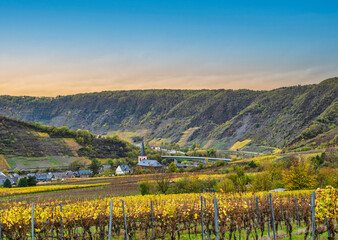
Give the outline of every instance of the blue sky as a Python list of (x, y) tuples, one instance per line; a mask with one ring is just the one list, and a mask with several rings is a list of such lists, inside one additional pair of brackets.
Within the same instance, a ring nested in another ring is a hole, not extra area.
[(268, 89), (291, 85), (317, 83), (329, 77), (338, 76), (338, 1), (247, 1), (193, 0), (189, 1), (145, 0), (140, 1), (122, 0), (103, 1), (99, 0), (36, 0), (32, 1), (10, 0), (1, 0), (0, 5), (0, 94), (50, 96), (83, 92), (124, 89), (172, 88), (231, 88)]

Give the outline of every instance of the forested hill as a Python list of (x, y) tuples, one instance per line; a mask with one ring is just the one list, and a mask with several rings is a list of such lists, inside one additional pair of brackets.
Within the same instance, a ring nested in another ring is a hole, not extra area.
[(0, 169), (8, 168), (38, 168), (61, 167), (65, 167), (75, 160), (78, 160), (84, 164), (89, 164), (91, 159), (96, 158), (100, 159), (115, 158), (126, 158), (132, 151), (136, 149), (132, 144), (121, 140), (117, 137), (99, 138), (88, 131), (84, 130), (73, 131), (65, 127), (57, 128), (58, 127), (43, 126), (38, 123), (29, 123), (15, 120), (0, 116)]
[(72, 129), (86, 129), (101, 135), (120, 133), (130, 137), (146, 136), (148, 140), (158, 143), (162, 141), (173, 142), (178, 142), (181, 146), (190, 145), (194, 142), (219, 149), (226, 149), (238, 140), (251, 139), (258, 144), (279, 147), (316, 137), (321, 134), (334, 131), (338, 121), (337, 112), (338, 78), (332, 78), (324, 81), (319, 84), (300, 86), (286, 87), (268, 91), (234, 90), (151, 90), (111, 91), (96, 93), (81, 94), (51, 98), (0, 96), (0, 114), (29, 121), (34, 121), (49, 125), (62, 126), (67, 126)]

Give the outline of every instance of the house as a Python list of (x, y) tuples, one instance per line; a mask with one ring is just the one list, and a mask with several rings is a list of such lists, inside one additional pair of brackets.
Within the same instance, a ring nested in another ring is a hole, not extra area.
[(142, 160), (136, 165), (141, 167), (144, 168), (152, 167), (155, 168), (160, 168), (163, 166), (156, 160), (151, 160), (146, 159)]
[(63, 180), (67, 178), (67, 176), (66, 172), (57, 172), (53, 173), (52, 179), (54, 180), (58, 180), (59, 179)]
[(51, 173), (46, 174), (48, 173), (43, 173), (41, 174), (36, 174), (35, 177), (38, 182), (42, 182), (51, 181), (51, 180), (53, 176), (53, 174)]
[(80, 178), (88, 178), (91, 174), (92, 176), (92, 171), (90, 170), (79, 170), (78, 173)]
[(125, 174), (130, 172), (131, 170), (128, 165), (122, 165), (118, 166), (116, 170), (116, 174)]
[(186, 164), (179, 164), (177, 163), (175, 164), (177, 168), (187, 168), (191, 166), (192, 165)]
[(17, 182), (12, 181), (14, 180), (12, 179), (8, 176), (5, 174), (1, 172), (0, 173), (0, 184), (1, 186), (5, 184), (3, 183), (8, 179), (9, 179), (12, 185), (16, 183)]
[(100, 168), (99, 173), (102, 173), (107, 170), (111, 169), (111, 166), (109, 165), (102, 165), (101, 170)]
[(66, 173), (66, 177), (68, 178), (72, 178), (79, 177), (79, 176), (78, 172), (68, 171)]

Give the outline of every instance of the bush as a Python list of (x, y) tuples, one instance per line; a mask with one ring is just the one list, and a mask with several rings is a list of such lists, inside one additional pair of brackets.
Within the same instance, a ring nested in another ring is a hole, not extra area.
[(218, 187), (220, 189), (224, 192), (234, 192), (236, 191), (236, 187), (235, 186), (231, 180), (227, 178), (225, 178), (219, 182)]
[(170, 172), (176, 172), (177, 171), (177, 167), (175, 163), (173, 162), (171, 163), (170, 163), (169, 167), (168, 167)]
[(150, 194), (150, 185), (147, 183), (141, 183), (140, 186), (139, 185), (141, 195), (145, 195)]
[(85, 164), (78, 159), (75, 160), (69, 164), (69, 165), (68, 169), (72, 171), (76, 171), (80, 170), (80, 169), (85, 167)]
[(26, 177), (22, 178), (19, 180), (18, 187), (27, 187), (28, 185), (28, 181)]
[(36, 186), (37, 182), (36, 178), (33, 176), (29, 176), (27, 180), (27, 186)]
[(257, 168), (257, 165), (254, 161), (250, 161), (248, 164), (249, 167), (252, 168)]
[(3, 186), (5, 188), (11, 188), (12, 186), (12, 185), (9, 179), (6, 179)]

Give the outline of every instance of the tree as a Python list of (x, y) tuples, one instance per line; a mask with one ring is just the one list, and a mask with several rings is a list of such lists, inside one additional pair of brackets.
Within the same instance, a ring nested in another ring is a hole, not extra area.
[(93, 159), (89, 167), (89, 169), (93, 172), (93, 176), (94, 175), (98, 174), (98, 172), (101, 167), (101, 162), (100, 164), (99, 160), (95, 159)]
[(27, 185), (30, 186), (36, 186), (37, 184), (37, 182), (36, 177), (32, 176), (29, 176), (27, 180)]
[(216, 157), (216, 150), (214, 148), (210, 148), (207, 152), (207, 155), (210, 157)]
[(6, 179), (3, 186), (5, 188), (11, 188), (12, 186), (11, 181), (8, 179)]
[(250, 190), (255, 191), (268, 191), (272, 189), (272, 176), (270, 172), (263, 172), (263, 173), (255, 175), (255, 177), (251, 184)]
[(170, 186), (170, 178), (171, 180), (170, 176), (163, 174), (162, 173), (160, 177), (157, 181), (156, 179), (156, 186), (157, 190), (161, 193), (166, 194), (166, 193), (168, 190)]
[(22, 178), (19, 180), (18, 187), (27, 187), (28, 186), (28, 182), (26, 177)]
[(111, 169), (115, 168), (114, 167), (114, 161), (111, 159), (109, 159), (107, 163), (109, 164)]
[(228, 178), (224, 178), (223, 181), (222, 179), (218, 185), (220, 189), (222, 189), (223, 192), (232, 192), (236, 191), (236, 188), (232, 181)]
[(75, 160), (69, 164), (69, 165), (68, 169), (72, 171), (76, 171), (80, 170), (80, 169), (85, 167), (85, 164), (78, 159)]
[(150, 188), (149, 183), (141, 183), (140, 186), (140, 191), (141, 195), (145, 195), (150, 194)]
[(1, 172), (3, 172), (3, 174), (7, 175), (9, 173), (7, 169), (5, 169)]
[(196, 146), (196, 143), (194, 141), (192, 145), (192, 150), (195, 150)]
[(289, 170), (284, 171), (283, 174), (283, 179), (284, 187), (288, 190), (289, 190), (312, 189), (316, 184), (315, 179), (316, 181), (316, 177), (310, 168), (304, 161), (292, 160), (292, 164)]
[(171, 163), (170, 163), (169, 167), (168, 167), (170, 172), (176, 172), (177, 171), (177, 167), (175, 163), (173, 162)]

